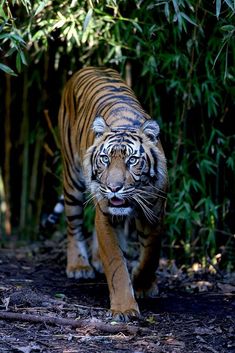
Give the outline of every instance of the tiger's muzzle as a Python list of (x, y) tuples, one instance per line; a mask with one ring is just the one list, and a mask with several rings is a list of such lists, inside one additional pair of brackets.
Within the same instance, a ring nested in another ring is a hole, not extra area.
[(107, 211), (110, 215), (117, 216), (130, 216), (133, 212), (133, 208), (130, 203), (128, 199), (128, 195), (123, 187), (123, 185), (118, 185), (120, 186), (112, 186), (112, 192), (110, 186), (105, 188), (105, 193), (102, 189), (102, 193), (107, 202)]

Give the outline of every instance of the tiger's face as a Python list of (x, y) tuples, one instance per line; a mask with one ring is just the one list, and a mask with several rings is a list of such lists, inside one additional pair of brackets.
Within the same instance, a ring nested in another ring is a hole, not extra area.
[(161, 184), (165, 181), (165, 160), (160, 148), (158, 146), (157, 140), (159, 133), (159, 127), (155, 121), (149, 120), (137, 129), (128, 128), (109, 128), (101, 117), (95, 119), (93, 126), (96, 136), (94, 143), (89, 149), (85, 158), (84, 166), (88, 187), (103, 212), (112, 216), (127, 216), (136, 215), (142, 212), (151, 223), (155, 221), (153, 209), (157, 194), (161, 188)]

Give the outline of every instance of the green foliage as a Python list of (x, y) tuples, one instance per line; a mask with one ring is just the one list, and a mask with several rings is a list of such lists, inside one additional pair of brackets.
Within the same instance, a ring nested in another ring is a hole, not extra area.
[[(9, 57), (13, 55), (15, 56), (15, 65), (18, 72), (21, 72), (22, 64), (27, 65), (27, 60), (25, 56), (26, 43), (23, 38), (24, 34), (21, 28), (17, 27), (18, 24), (16, 19), (13, 15), (10, 7), (8, 1), (1, 1), (0, 10), (0, 47), (1, 49), (0, 54), (4, 53), (5, 58)], [(16, 75), (15, 71), (7, 65), (0, 63), (0, 69), (7, 73), (12, 75)], [(22, 2), (23, 6), (28, 9), (27, 5), (27, 1)]]
[[(167, 222), (168, 246), (182, 248), (187, 258), (194, 259), (200, 248), (202, 252), (198, 256), (213, 256), (219, 251), (218, 234), (231, 234), (223, 242), (227, 244), (231, 237), (232, 231), (226, 221), (229, 216), (235, 193), (234, 185), (235, 159), (234, 143), (235, 136), (231, 121), (233, 115), (235, 71), (234, 18), (235, 6), (234, 1), (178, 0), (117, 1), (113, 0), (101, 1), (82, 1), (16, 0), (12, 2), (2, 0), (0, 10), (0, 44), (1, 50), (0, 69), (9, 74), (19, 73), (27, 66), (38, 65), (44, 61), (46, 53), (50, 53), (50, 59), (53, 63), (53, 70), (62, 75), (64, 62), (68, 62), (66, 69), (72, 72), (85, 65), (105, 65), (114, 66), (125, 76), (128, 65), (132, 68), (133, 87), (138, 97), (152, 117), (158, 119), (162, 128), (162, 141), (167, 154), (170, 184), (167, 211)], [(35, 68), (34, 73), (38, 86), (44, 85)]]

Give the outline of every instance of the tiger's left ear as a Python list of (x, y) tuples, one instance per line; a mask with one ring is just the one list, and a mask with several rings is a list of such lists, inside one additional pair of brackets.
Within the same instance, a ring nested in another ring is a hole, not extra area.
[(105, 132), (109, 131), (109, 128), (105, 121), (101, 116), (96, 116), (94, 120), (92, 126), (93, 130), (95, 133), (97, 137), (102, 136), (104, 133)]
[(142, 132), (153, 142), (156, 142), (159, 136), (160, 130), (160, 128), (157, 122), (153, 120), (146, 120), (141, 127)]

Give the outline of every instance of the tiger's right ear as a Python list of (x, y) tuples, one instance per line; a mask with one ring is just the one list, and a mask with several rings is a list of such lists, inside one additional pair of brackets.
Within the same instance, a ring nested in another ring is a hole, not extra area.
[(98, 137), (104, 134), (104, 132), (110, 131), (109, 130), (109, 128), (105, 121), (101, 116), (96, 116), (94, 120), (92, 126), (93, 130), (96, 135), (96, 137)]
[(153, 120), (146, 120), (141, 127), (142, 130), (145, 134), (152, 142), (156, 142), (159, 136), (160, 130), (159, 126), (157, 122)]

